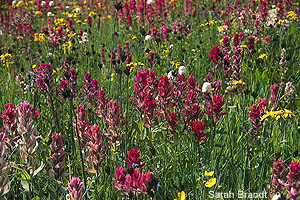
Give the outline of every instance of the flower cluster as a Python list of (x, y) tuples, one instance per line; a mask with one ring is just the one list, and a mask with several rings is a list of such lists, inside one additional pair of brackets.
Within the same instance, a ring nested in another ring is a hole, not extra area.
[(136, 168), (140, 168), (146, 165), (141, 163), (141, 159), (139, 157), (140, 152), (136, 149), (133, 150), (129, 150), (127, 159), (126, 160), (128, 166), (126, 171), (122, 166), (117, 167), (115, 171), (115, 178), (113, 178), (115, 187), (120, 190), (124, 193), (130, 196), (136, 196), (140, 194), (147, 194), (148, 190), (150, 186), (148, 183), (149, 183), (151, 177), (153, 176), (151, 172), (141, 173)]

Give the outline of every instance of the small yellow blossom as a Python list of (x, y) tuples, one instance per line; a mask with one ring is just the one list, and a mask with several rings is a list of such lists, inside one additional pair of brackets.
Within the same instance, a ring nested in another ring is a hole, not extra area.
[(36, 64), (32, 65), (33, 70), (35, 67), (36, 69)]
[(213, 178), (209, 179), (209, 181), (205, 183), (205, 187), (209, 187), (207, 188), (213, 187), (216, 183), (216, 178)]
[(267, 59), (268, 59), (268, 58), (267, 54), (262, 54), (257, 58), (260, 59), (265, 59), (263, 58)]
[(286, 109), (277, 111), (273, 111), (273, 107), (271, 110), (272, 111), (265, 111), (266, 114), (262, 116), (263, 117), (259, 120), (262, 121), (267, 118), (270, 117), (275, 118), (277, 120), (281, 118), (285, 119), (284, 120), (288, 117), (292, 118), (290, 117), (295, 116), (293, 112), (289, 110)]
[(170, 64), (173, 64), (171, 65), (177, 69), (181, 66), (181, 63), (179, 61), (175, 60), (174, 61), (170, 61)]
[(135, 73), (136, 72), (136, 68), (135, 67), (131, 67), (130, 70), (131, 73)]
[(232, 82), (232, 85), (246, 85), (246, 83), (240, 80), (238, 81), (236, 81)]
[(289, 20), (293, 20), (296, 21), (298, 17), (298, 15), (293, 11), (289, 11), (287, 15), (287, 17)]
[(133, 40), (137, 39), (137, 37), (135, 36), (133, 36), (132, 39)]
[(35, 15), (41, 15), (42, 13), (43, 12), (37, 11), (35, 11)]
[(98, 14), (92, 11), (89, 13), (90, 18), (91, 17), (92, 17), (97, 15)]
[(185, 193), (186, 192), (183, 191), (179, 192), (177, 196), (179, 197), (176, 199), (173, 200), (185, 200), (186, 198), (185, 197)]
[(58, 18), (54, 20), (54, 24), (57, 26), (64, 26), (65, 24), (65, 19), (63, 18)]
[(114, 73), (111, 73), (111, 81), (113, 81), (114, 75)]
[(9, 68), (14, 62), (11, 60), (15, 57), (14, 56), (8, 53), (4, 54), (3, 53), (0, 57), (1, 63), (2, 61), (2, 65), (7, 67)]
[(213, 176), (214, 172), (215, 171), (211, 171), (209, 172), (205, 171), (205, 176)]
[(23, 39), (23, 36), (17, 36), (17, 39)]
[(64, 53), (65, 55), (68, 49), (69, 51), (72, 50), (73, 46), (72, 42), (70, 41), (69, 41), (65, 43), (64, 46)]

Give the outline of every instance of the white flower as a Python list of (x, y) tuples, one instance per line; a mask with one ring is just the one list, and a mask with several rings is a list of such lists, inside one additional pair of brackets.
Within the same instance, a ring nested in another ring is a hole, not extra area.
[(169, 48), (172, 49), (174, 48), (174, 45), (172, 44), (170, 44)]
[(16, 3), (16, 1), (12, 1), (12, 5), (15, 5)]
[(286, 95), (292, 95), (295, 91), (296, 90), (295, 86), (293, 86), (291, 82), (287, 82), (289, 83), (286, 83), (285, 92)]
[(180, 66), (178, 72), (180, 75), (184, 75), (186, 72), (186, 67), (184, 66)]
[(22, 4), (24, 2), (20, 1), (19, 0), (18, 4)]
[(69, 9), (69, 6), (66, 6), (65, 9)]
[(204, 82), (203, 86), (202, 87), (202, 91), (203, 93), (207, 93), (211, 91), (211, 84), (208, 82)]
[(168, 79), (172, 81), (173, 79), (174, 81), (173, 71), (170, 71), (167, 75)]
[(49, 18), (52, 14), (52, 12), (48, 12), (47, 15)]
[(44, 1), (42, 1), (41, 4), (41, 6), (44, 6), (46, 2)]
[(148, 5), (153, 4), (153, 0), (147, 0), (147, 3)]
[(3, 35), (3, 33), (1, 29), (0, 31), (0, 35)]
[(52, 56), (53, 54), (54, 53), (49, 52), (47, 56), (48, 57)]
[(281, 199), (281, 195), (279, 194), (277, 194), (273, 196), (272, 199), (273, 200), (277, 200)]
[(78, 13), (80, 12), (80, 8), (76, 8), (75, 12)]
[(54, 2), (52, 1), (49, 2), (50, 7), (54, 6)]
[(149, 40), (153, 38), (149, 35), (146, 35), (145, 38), (146, 42), (147, 41)]

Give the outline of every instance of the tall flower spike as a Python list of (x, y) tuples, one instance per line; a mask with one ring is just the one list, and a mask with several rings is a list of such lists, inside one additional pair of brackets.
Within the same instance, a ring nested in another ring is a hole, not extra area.
[(90, 155), (87, 159), (93, 166), (93, 168), (97, 171), (100, 166), (102, 165), (102, 161), (104, 157), (104, 153), (105, 147), (102, 143), (102, 134), (100, 133), (100, 129), (98, 125), (92, 125), (91, 128), (91, 138), (88, 144), (88, 151)]
[(64, 175), (64, 169), (66, 154), (64, 153), (63, 146), (62, 134), (58, 133), (54, 133), (51, 138), (52, 138), (52, 143), (50, 146), (51, 149), (53, 153), (50, 157), (49, 160), (53, 167), (51, 171), (50, 170), (50, 175), (55, 176), (53, 177), (57, 180)]

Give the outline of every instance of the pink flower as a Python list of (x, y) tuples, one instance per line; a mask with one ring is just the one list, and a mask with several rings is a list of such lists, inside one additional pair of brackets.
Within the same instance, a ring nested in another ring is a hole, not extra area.
[(123, 188), (123, 187), (125, 180), (126, 173), (127, 173), (125, 169), (121, 166), (119, 166), (115, 171), (115, 178), (112, 179), (115, 181), (115, 187), (119, 189)]
[(263, 43), (270, 43), (270, 38), (271, 37), (267, 36), (263, 39)]
[(205, 126), (205, 124), (201, 121), (196, 121), (194, 122), (193, 122), (192, 126), (193, 136), (196, 138), (195, 141), (196, 142), (200, 143), (200, 141), (203, 145), (206, 141), (206, 137), (204, 133), (203, 133)]
[(225, 102), (222, 99), (222, 95), (218, 94), (213, 97), (213, 102), (210, 103), (210, 107), (207, 112), (210, 116), (211, 115), (215, 117), (215, 120), (219, 120), (221, 116), (226, 114), (225, 112), (221, 113), (221, 111), (224, 109), (222, 108)]
[(63, 145), (62, 134), (54, 133), (51, 138), (52, 138), (52, 143), (50, 146), (51, 149), (53, 153), (50, 157), (49, 160), (53, 167), (53, 168), (50, 172), (50, 174), (54, 176), (54, 178), (58, 180), (60, 177), (64, 175), (64, 168), (65, 158), (66, 156), (63, 150)]
[(80, 182), (80, 180), (77, 176), (76, 178), (73, 177), (71, 181), (68, 185), (69, 194), (71, 197), (71, 199), (78, 200), (82, 200), (83, 196), (82, 192), (83, 186), (83, 182)]
[(136, 149), (130, 149), (128, 152), (128, 158), (127, 156), (126, 161), (128, 168), (132, 167), (133, 168), (137, 168), (135, 167), (139, 168), (143, 167), (145, 164), (146, 163), (141, 163), (141, 160), (143, 160), (139, 158), (140, 154), (140, 153), (141, 152)]

